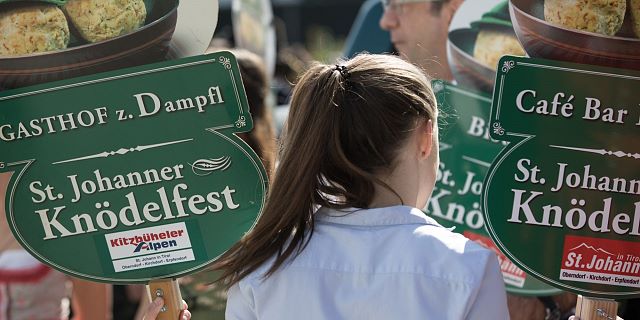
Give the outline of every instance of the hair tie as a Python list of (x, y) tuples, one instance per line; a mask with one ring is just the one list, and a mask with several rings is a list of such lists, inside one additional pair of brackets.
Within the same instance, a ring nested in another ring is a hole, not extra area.
[(335, 71), (339, 71), (341, 75), (345, 78), (349, 78), (350, 75), (346, 66), (342, 65), (337, 65), (336, 63), (334, 70)]

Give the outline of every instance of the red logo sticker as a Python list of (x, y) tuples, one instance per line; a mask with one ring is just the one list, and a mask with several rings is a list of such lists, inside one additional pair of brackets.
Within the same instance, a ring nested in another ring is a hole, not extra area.
[(512, 262), (501, 252), (490, 238), (485, 236), (468, 231), (466, 231), (462, 234), (466, 237), (495, 252), (498, 258), (503, 278), (505, 283), (517, 287), (521, 288), (524, 286), (527, 274)]
[(562, 264), (560, 272), (560, 280), (606, 284), (618, 286), (640, 287), (640, 243), (625, 241), (574, 236), (565, 236)]

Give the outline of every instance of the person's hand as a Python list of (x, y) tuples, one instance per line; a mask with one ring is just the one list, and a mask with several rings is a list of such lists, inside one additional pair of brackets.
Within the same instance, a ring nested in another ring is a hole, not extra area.
[[(161, 297), (157, 297), (152, 303), (150, 303), (144, 315), (143, 320), (155, 320), (160, 311), (164, 305), (164, 301)], [(191, 320), (191, 315), (187, 308), (189, 307), (183, 299), (183, 309), (179, 316), (178, 320)]]

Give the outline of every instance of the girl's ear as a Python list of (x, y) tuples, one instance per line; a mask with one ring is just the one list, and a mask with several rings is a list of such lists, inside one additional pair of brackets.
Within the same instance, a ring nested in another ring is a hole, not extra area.
[(418, 130), (420, 135), (419, 142), (419, 158), (422, 160), (427, 159), (431, 153), (431, 149), (433, 148), (433, 131), (434, 127), (433, 122), (430, 118), (428, 121), (423, 122), (420, 126)]

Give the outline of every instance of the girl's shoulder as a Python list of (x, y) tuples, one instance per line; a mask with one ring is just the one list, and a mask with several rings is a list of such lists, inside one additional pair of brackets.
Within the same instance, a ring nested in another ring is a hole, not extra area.
[(421, 254), (428, 257), (436, 257), (442, 266), (467, 274), (474, 277), (481, 277), (486, 268), (492, 268), (498, 265), (497, 253), (475, 241), (469, 239), (462, 234), (456, 233), (449, 229), (438, 225), (426, 225), (417, 227), (414, 231), (412, 236), (416, 238), (417, 245), (424, 247), (424, 250), (420, 250)]

